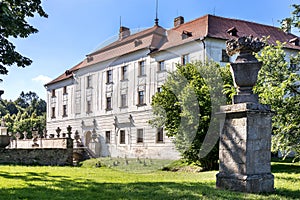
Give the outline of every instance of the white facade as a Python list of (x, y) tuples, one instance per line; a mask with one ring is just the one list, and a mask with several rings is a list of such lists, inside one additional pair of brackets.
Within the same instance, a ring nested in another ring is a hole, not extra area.
[[(180, 155), (176, 150), (172, 142), (172, 138), (167, 137), (165, 131), (149, 126), (148, 121), (152, 118), (151, 105), (151, 98), (159, 89), (164, 82), (169, 71), (174, 71), (177, 63), (182, 63), (184, 58), (186, 62), (214, 60), (218, 62), (222, 65), (233, 61), (234, 58), (224, 59), (225, 39), (209, 37), (204, 37), (183, 41), (178, 45), (174, 45), (166, 49), (160, 50), (153, 52), (150, 47), (133, 50), (124, 49), (125, 54), (117, 54), (108, 59), (103, 60), (89, 64), (88, 57), (84, 62), (85, 64), (73, 71), (71, 76), (66, 74), (66, 78), (47, 84), (47, 126), (48, 134), (54, 133), (58, 126), (65, 132), (68, 125), (72, 126), (72, 132), (78, 131), (83, 144), (94, 152), (97, 156), (128, 157), (142, 157), (168, 159), (177, 159)], [(125, 44), (139, 42), (153, 44), (153, 42), (146, 41), (148, 36), (140, 35), (139, 37), (131, 36), (133, 39)], [(168, 32), (166, 29), (163, 34), (152, 33), (153, 37), (158, 36), (164, 38), (168, 38)], [(92, 140), (93, 134), (96, 134), (96, 140)], [(111, 49), (109, 49), (103, 53), (110, 53)]]

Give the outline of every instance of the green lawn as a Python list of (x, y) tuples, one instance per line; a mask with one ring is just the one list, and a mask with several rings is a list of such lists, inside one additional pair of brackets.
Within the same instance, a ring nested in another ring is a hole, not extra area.
[(196, 173), (158, 171), (146, 173), (131, 173), (113, 168), (80, 167), (38, 167), (16, 166), (0, 165), (0, 199), (10, 200), (25, 199), (68, 199), (73, 200), (78, 199), (82, 200), (89, 199), (156, 199), (300, 199), (300, 165), (281, 162), (272, 162), (272, 169), (275, 179), (276, 192), (273, 194), (263, 194), (259, 195), (238, 193), (220, 190), (215, 189), (215, 177), (217, 171)]

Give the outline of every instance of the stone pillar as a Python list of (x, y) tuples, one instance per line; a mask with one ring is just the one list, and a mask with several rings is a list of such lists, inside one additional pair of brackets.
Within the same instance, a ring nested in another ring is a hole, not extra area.
[(252, 103), (240, 103), (238, 104), (230, 105), (221, 107), (221, 113), (225, 115), (225, 122), (220, 137), (220, 145), (219, 156), (220, 162), (219, 171), (216, 184), (218, 188), (252, 193), (271, 192), (274, 190), (274, 177), (271, 173), (271, 167), (270, 163), (271, 159), (271, 133), (272, 127), (271, 123), (272, 113), (270, 107)]
[(243, 37), (236, 40), (227, 41), (227, 51), (231, 54), (239, 52), (236, 62), (231, 64), (231, 70), (237, 91), (237, 95), (234, 97), (232, 105), (221, 106), (220, 113), (225, 119), (225, 123), (221, 125), (219, 159), (219, 172), (216, 176), (216, 184), (217, 188), (226, 189), (243, 192), (253, 193), (270, 192), (274, 192), (274, 177), (271, 172), (271, 143), (272, 121), (273, 113), (269, 105), (259, 105), (258, 96), (251, 90), (256, 83), (257, 75), (261, 65), (252, 54), (253, 51), (257, 52), (264, 46), (261, 42), (251, 37)]

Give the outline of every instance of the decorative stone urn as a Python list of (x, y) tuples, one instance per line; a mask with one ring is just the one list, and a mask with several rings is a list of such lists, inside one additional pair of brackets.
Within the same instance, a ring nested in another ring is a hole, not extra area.
[(237, 93), (234, 97), (232, 105), (227, 105), (221, 106), (218, 114), (224, 118), (224, 122), (221, 122), (220, 127), (221, 127), (219, 149), (219, 172), (216, 176), (216, 188), (251, 193), (268, 193), (274, 191), (274, 176), (271, 172), (271, 146), (272, 124), (272, 117), (274, 114), (271, 110), (270, 106), (260, 104), (257, 95), (253, 93), (252, 88), (256, 83), (258, 73), (262, 65), (251, 53), (258, 52), (264, 45), (263, 41), (250, 37), (242, 37), (235, 40), (231, 40), (226, 43), (227, 47), (227, 52), (230, 56), (238, 52), (239, 54), (235, 62), (231, 64), (231, 69), (235, 85), (237, 89)]
[(253, 87), (257, 81), (258, 73), (262, 65), (262, 63), (257, 60), (253, 54), (253, 52), (259, 52), (264, 46), (266, 44), (257, 38), (253, 39), (252, 35), (247, 37), (241, 37), (237, 39), (230, 40), (226, 42), (227, 50), (227, 54), (231, 56), (236, 53), (240, 53), (234, 63), (231, 63), (231, 71), (233, 78), (235, 86), (237, 89), (237, 95), (234, 96), (233, 102), (234, 104), (239, 103), (247, 102), (258, 103), (258, 98), (257, 94), (253, 94)]

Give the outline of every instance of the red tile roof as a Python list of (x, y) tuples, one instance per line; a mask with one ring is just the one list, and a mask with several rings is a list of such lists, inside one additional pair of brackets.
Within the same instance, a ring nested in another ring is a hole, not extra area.
[[(123, 55), (144, 49), (148, 49), (155, 52), (161, 51), (173, 47), (195, 40), (207, 38), (215, 38), (225, 40), (239, 37), (252, 35), (254, 37), (270, 36), (269, 41), (270, 43), (275, 44), (277, 40), (281, 42), (286, 42), (285, 47), (293, 49), (300, 50), (300, 46), (296, 46), (292, 42), (297, 36), (283, 31), (276, 27), (270, 26), (248, 21), (221, 17), (209, 15), (206, 15), (185, 23), (171, 29), (167, 30), (159, 26), (154, 26), (145, 30), (116, 41), (88, 55), (86, 59), (69, 70), (70, 72), (104, 61), (116, 58)], [(46, 86), (72, 77), (72, 74), (64, 73), (46, 85)], [(235, 36), (230, 34), (230, 30), (235, 30), (238, 36)], [(189, 35), (186, 39), (182, 39), (182, 33), (189, 34)]]

